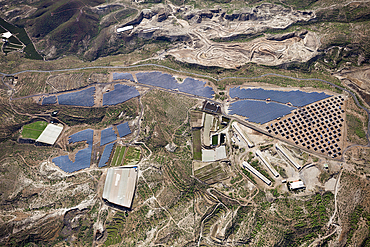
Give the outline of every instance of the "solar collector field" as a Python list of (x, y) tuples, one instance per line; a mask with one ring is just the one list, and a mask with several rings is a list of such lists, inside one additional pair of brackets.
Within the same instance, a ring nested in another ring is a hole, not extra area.
[(57, 99), (55, 95), (51, 95), (53, 96), (45, 97), (44, 100), (43, 98), (42, 105), (53, 104), (57, 103)]
[(135, 89), (137, 88), (125, 85), (117, 84), (114, 86), (114, 90), (111, 91), (104, 94), (103, 95), (103, 106), (108, 105), (114, 105), (125, 102), (126, 101), (132, 98), (139, 96), (141, 94)]
[(101, 139), (100, 144), (101, 146), (114, 141), (117, 139), (117, 136), (112, 127), (105, 129), (101, 131)]
[(91, 87), (80, 91), (74, 92), (58, 95), (58, 101), (60, 105), (65, 105), (84, 106), (90, 107), (94, 106), (94, 101), (95, 87)]
[(131, 134), (131, 130), (130, 130), (128, 122), (127, 122), (117, 125), (117, 128), (119, 135), (121, 138), (127, 135)]
[(229, 115), (235, 114), (246, 117), (248, 121), (262, 124), (291, 113), (292, 110), (296, 109), (295, 107), (291, 107), (286, 105), (280, 104), (273, 102), (268, 102), (252, 100), (241, 100), (231, 104), (229, 108)]
[(85, 149), (79, 150), (75, 156), (75, 160), (74, 162), (70, 160), (68, 155), (56, 157), (57, 158), (52, 159), (53, 162), (64, 171), (69, 173), (90, 167), (91, 156), (92, 152), (93, 136), (94, 131), (91, 129), (87, 129), (82, 131), (81, 131), (69, 136), (69, 144), (74, 143), (82, 141), (86, 141), (89, 146)]
[(113, 75), (113, 80), (127, 80), (134, 81), (134, 79), (132, 75), (133, 74), (127, 73), (114, 72)]
[(104, 149), (103, 153), (98, 164), (98, 167), (102, 167), (106, 166), (108, 162), (110, 157), (115, 143), (111, 143), (107, 145), (106, 145)]
[(263, 100), (270, 99), (274, 101), (287, 104), (286, 103), (290, 102), (294, 106), (300, 107), (329, 97), (331, 96), (324, 93), (312, 92), (310, 93), (297, 90), (293, 91), (287, 91), (267, 90), (260, 88), (246, 89), (242, 89), (239, 87), (235, 87), (230, 89), (229, 94), (231, 98), (237, 97), (241, 99), (254, 99)]
[(191, 78), (186, 78), (183, 83), (178, 83), (176, 79), (172, 75), (159, 72), (141, 72), (136, 74), (139, 83), (145, 84), (172, 90), (177, 90), (181, 92), (208, 98), (213, 98), (214, 92), (212, 88), (204, 85), (207, 83)]

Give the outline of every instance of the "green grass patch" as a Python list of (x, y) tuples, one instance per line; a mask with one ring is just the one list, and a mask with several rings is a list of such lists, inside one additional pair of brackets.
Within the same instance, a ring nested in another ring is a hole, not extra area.
[(213, 135), (212, 138), (212, 145), (218, 145), (218, 135), (216, 134), (217, 135)]
[(116, 146), (113, 158), (111, 164), (111, 166), (115, 166), (116, 163), (121, 149), (121, 146)]
[(361, 120), (355, 116), (351, 114), (347, 114), (348, 135), (349, 138), (352, 142), (356, 140), (353, 137), (354, 135), (361, 139), (366, 140), (366, 134), (364, 130), (363, 129), (363, 124)]
[(23, 126), (22, 134), (23, 138), (37, 139), (41, 134), (46, 127), (48, 123), (44, 121), (38, 121), (27, 125)]
[(140, 149), (139, 149), (135, 147), (128, 147), (123, 163), (123, 165), (129, 165), (133, 163), (137, 163), (140, 159), (141, 152)]
[(201, 134), (200, 130), (194, 130), (193, 133), (193, 159), (196, 160), (200, 160), (202, 159), (201, 146)]

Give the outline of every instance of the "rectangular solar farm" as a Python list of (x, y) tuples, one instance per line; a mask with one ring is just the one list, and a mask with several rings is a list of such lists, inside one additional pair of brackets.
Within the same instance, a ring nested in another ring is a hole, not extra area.
[(68, 155), (56, 157), (51, 161), (53, 162), (64, 171), (69, 173), (80, 170), (90, 167), (91, 156), (92, 152), (92, 146), (90, 146), (86, 148), (79, 151), (78, 152), (75, 157), (75, 162), (71, 161), (68, 156)]
[(139, 83), (150, 85), (167, 89), (173, 90), (177, 90), (181, 92), (208, 98), (213, 98), (214, 92), (212, 88), (204, 85), (207, 83), (191, 78), (186, 78), (183, 83), (178, 83), (176, 79), (172, 75), (164, 73), (158, 72), (142, 72), (136, 74)]
[(267, 90), (260, 88), (254, 88), (242, 89), (239, 87), (235, 87), (230, 89), (229, 94), (231, 98), (237, 97), (241, 99), (253, 99), (264, 100), (269, 99), (272, 101), (283, 103), (290, 103), (294, 106), (300, 107), (327, 98), (331, 96), (324, 93), (312, 92), (310, 93), (297, 90), (293, 91), (287, 91)]
[(74, 143), (82, 141), (86, 141), (88, 145), (92, 145), (93, 143), (93, 135), (94, 131), (91, 129), (87, 129), (76, 133), (70, 136), (69, 137), (69, 144)]
[(105, 129), (101, 131), (101, 139), (100, 144), (101, 146), (114, 141), (117, 139), (117, 136), (112, 127)]
[(57, 99), (55, 95), (51, 95), (53, 96), (45, 97), (44, 100), (43, 98), (42, 105), (53, 104), (57, 103)]
[(113, 80), (127, 80), (134, 81), (134, 79), (132, 75), (133, 74), (128, 73), (114, 72), (113, 75)]
[(132, 98), (139, 96), (140, 94), (136, 89), (135, 87), (125, 85), (117, 84), (114, 86), (114, 90), (111, 91), (104, 94), (103, 95), (103, 106), (108, 105), (114, 105), (125, 102), (126, 101)]
[(124, 122), (126, 123), (119, 124), (117, 127), (117, 128), (119, 135), (121, 138), (127, 135), (131, 134), (131, 130), (130, 130), (128, 122)]
[(295, 107), (291, 107), (286, 105), (273, 102), (269, 102), (252, 100), (241, 100), (231, 104), (229, 108), (229, 115), (235, 114), (246, 117), (248, 121), (262, 124), (291, 113), (292, 110), (296, 109)]
[(59, 95), (58, 98), (58, 103), (61, 105), (66, 105), (83, 106), (90, 107), (94, 106), (94, 101), (95, 87), (91, 87), (80, 91), (63, 94)]
[(113, 149), (115, 143), (111, 143), (107, 145), (106, 145), (104, 149), (103, 153), (98, 164), (98, 167), (102, 167), (106, 166), (108, 162)]

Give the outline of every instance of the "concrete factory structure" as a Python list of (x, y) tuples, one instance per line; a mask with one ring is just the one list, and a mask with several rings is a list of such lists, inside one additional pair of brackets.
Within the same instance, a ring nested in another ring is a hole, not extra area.
[(247, 162), (245, 161), (243, 161), (243, 167), (247, 169), (251, 172), (256, 176), (259, 178), (268, 185), (270, 186), (271, 185), (271, 181), (268, 179), (263, 175), (259, 172)]
[(46, 143), (44, 144), (54, 145), (54, 144), (57, 140), (63, 130), (63, 125), (59, 124), (58, 125), (52, 124), (49, 123), (43, 131), (36, 141), (37, 142)]
[(237, 122), (233, 122), (232, 125), (233, 127), (236, 131), (242, 138), (244, 141), (248, 146), (250, 148), (254, 147), (254, 144), (243, 130), (242, 130)]
[(289, 162), (290, 163), (296, 168), (299, 170), (301, 167), (298, 163), (287, 150), (278, 143), (275, 146), (277, 150), (281, 152), (282, 154)]
[(256, 156), (258, 156), (271, 172), (276, 178), (277, 176), (278, 178), (279, 174), (270, 163), (267, 159), (268, 158), (265, 158), (260, 150), (257, 150), (256, 152)]
[(136, 182), (138, 175), (138, 171), (137, 167), (119, 167), (113, 168), (108, 169), (102, 198), (112, 203), (121, 206), (128, 208), (131, 208), (132, 203), (136, 187)]

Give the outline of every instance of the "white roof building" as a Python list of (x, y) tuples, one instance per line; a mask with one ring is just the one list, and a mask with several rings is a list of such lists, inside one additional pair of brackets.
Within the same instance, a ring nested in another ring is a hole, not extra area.
[(117, 205), (123, 206), (124, 207), (131, 208), (134, 195), (136, 187), (136, 182), (138, 174), (138, 170), (137, 167), (118, 167), (116, 168), (109, 168), (107, 174), (105, 182), (104, 189), (102, 197), (108, 201)]
[(123, 32), (126, 31), (133, 29), (133, 26), (131, 25), (123, 27), (117, 29), (117, 33)]
[(8, 39), (12, 36), (12, 32), (11, 34), (8, 30), (8, 32), (2, 33), (1, 36), (3, 38)]
[(302, 180), (301, 182), (300, 180), (298, 181), (291, 182), (287, 185), (289, 186), (291, 190), (304, 189), (305, 187), (305, 186)]
[(57, 125), (49, 123), (41, 134), (36, 141), (36, 142), (40, 142), (52, 145), (56, 142), (61, 133), (63, 129), (63, 126), (60, 124)]
[(206, 149), (202, 149), (202, 162), (210, 162), (227, 158), (226, 150), (225, 146), (220, 146), (215, 149), (216, 150), (211, 149), (211, 150)]

